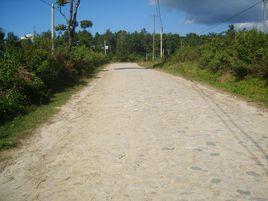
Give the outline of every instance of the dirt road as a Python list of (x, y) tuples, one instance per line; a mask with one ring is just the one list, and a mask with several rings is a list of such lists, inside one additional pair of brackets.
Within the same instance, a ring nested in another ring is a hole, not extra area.
[(27, 200), (62, 201), (76, 200), (95, 201), (115, 200), (150, 201), (150, 200), (163, 201), (202, 200), (207, 201), (226, 200), (243, 201), (247, 200), (258, 201), (268, 200), (268, 113), (245, 102), (201, 85), (184, 79), (156, 71), (144, 69), (132, 63), (122, 63), (110, 65), (100, 74), (98, 78), (73, 97), (50, 122), (38, 129), (32, 137), (24, 141), (22, 147), (14, 151), (14, 155), (5, 167), (2, 167), (0, 178), (0, 200), (6, 201)]

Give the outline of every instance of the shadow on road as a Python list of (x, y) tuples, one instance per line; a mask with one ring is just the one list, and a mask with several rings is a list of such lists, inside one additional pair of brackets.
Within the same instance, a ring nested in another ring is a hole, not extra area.
[(121, 70), (148, 70), (144, 68), (132, 67), (125, 67), (123, 68), (116, 68), (112, 70), (118, 70), (116, 71)]

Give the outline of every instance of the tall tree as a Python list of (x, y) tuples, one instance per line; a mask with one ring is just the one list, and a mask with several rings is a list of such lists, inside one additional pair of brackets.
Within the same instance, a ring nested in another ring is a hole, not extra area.
[[(62, 16), (66, 19), (67, 23), (68, 39), (68, 44), (70, 49), (73, 44), (73, 41), (75, 32), (75, 28), (76, 28), (78, 24), (76, 18), (77, 20), (77, 16), (78, 8), (80, 4), (80, 0), (68, 0), (70, 1), (64, 0), (58, 0), (57, 3), (58, 3), (60, 12)], [(69, 4), (69, 19), (62, 11), (62, 7), (63, 7), (67, 4)]]

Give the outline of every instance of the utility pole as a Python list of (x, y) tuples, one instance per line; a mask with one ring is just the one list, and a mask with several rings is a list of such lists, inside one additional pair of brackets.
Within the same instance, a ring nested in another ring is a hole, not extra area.
[(36, 29), (34, 25), (33, 27), (33, 42), (35, 39), (36, 33)]
[(156, 15), (153, 15), (154, 31), (153, 29), (153, 60), (155, 60), (155, 34), (156, 30), (155, 29), (155, 25)]
[(264, 33), (268, 33), (268, 0), (263, 0), (263, 31)]
[(160, 57), (163, 58), (163, 26), (161, 26), (160, 39)]
[(107, 54), (106, 49), (106, 45), (107, 47), (106, 42), (105, 40), (104, 43), (104, 50), (105, 56)]
[(54, 27), (54, 8), (55, 8), (53, 3), (51, 3), (51, 38), (52, 46), (51, 45), (52, 53), (53, 55), (55, 47), (54, 40), (55, 35), (53, 34), (55, 34), (54, 29), (55, 25)]
[(159, 18), (160, 30), (160, 58), (162, 59), (164, 55), (163, 54), (163, 29), (164, 31), (163, 27), (162, 18), (160, 9), (160, 5), (159, 0), (155, 0), (155, 2), (154, 0), (155, 4), (157, 16)]

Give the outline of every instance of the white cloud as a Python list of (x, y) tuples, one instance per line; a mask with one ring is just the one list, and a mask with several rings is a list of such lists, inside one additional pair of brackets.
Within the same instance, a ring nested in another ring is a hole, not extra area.
[(234, 24), (235, 28), (235, 29), (239, 30), (248, 29), (246, 30), (250, 29), (254, 29), (261, 30), (262, 28), (262, 23), (252, 23), (249, 22), (245, 23), (236, 23)]
[(186, 19), (185, 21), (184, 19), (184, 24), (193, 24), (195, 21), (191, 19)]

